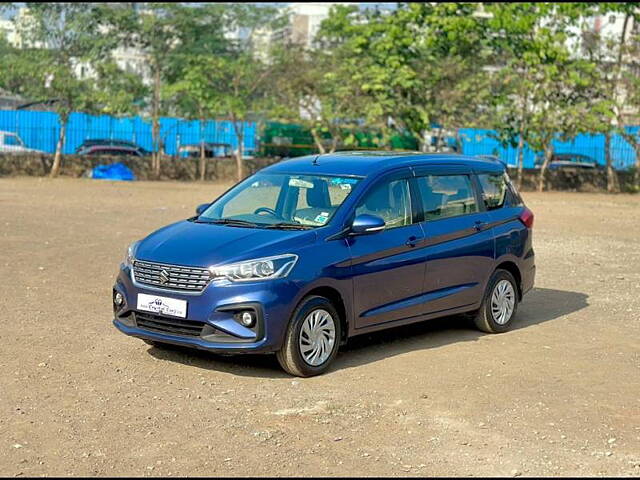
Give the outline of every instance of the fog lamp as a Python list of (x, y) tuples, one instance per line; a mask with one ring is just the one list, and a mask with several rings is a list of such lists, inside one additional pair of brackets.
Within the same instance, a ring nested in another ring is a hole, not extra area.
[(122, 306), (124, 303), (124, 299), (123, 295), (119, 292), (116, 292), (115, 296), (114, 297), (114, 302), (116, 306)]
[(255, 324), (255, 319), (254, 315), (250, 312), (246, 311), (241, 314), (240, 318), (240, 322), (243, 326), (247, 327), (251, 327)]

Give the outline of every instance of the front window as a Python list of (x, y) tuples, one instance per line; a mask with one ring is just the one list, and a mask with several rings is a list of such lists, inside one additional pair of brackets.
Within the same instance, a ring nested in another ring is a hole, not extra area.
[(224, 223), (234, 226), (250, 226), (268, 228), (294, 228), (305, 229), (321, 227), (327, 224), (340, 206), (359, 182), (359, 178), (297, 174), (277, 174), (259, 173), (242, 182), (213, 203), (197, 218), (198, 222)]
[(377, 186), (370, 192), (365, 197), (356, 210), (356, 215), (365, 214), (375, 215), (381, 218), (385, 221), (385, 229), (391, 229), (412, 224), (412, 215), (409, 188), (407, 180), (403, 179), (398, 180), (386, 181)]

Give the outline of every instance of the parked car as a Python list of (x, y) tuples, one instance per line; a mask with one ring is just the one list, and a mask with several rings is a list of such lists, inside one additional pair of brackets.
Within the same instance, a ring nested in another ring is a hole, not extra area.
[[(208, 158), (231, 157), (234, 153), (230, 144), (226, 143), (219, 143), (205, 142), (204, 146), (205, 150), (205, 157)], [(194, 143), (192, 144), (183, 144), (179, 146), (178, 153), (180, 157), (186, 157), (199, 158), (201, 146), (200, 143)]]
[(135, 156), (139, 157), (143, 156), (140, 152), (140, 150), (136, 148), (117, 146), (109, 146), (95, 145), (84, 148), (79, 154), (82, 155), (99, 155), (122, 156)]
[[(586, 155), (574, 153), (563, 153), (561, 154), (555, 154), (552, 156), (547, 168), (550, 169), (570, 168), (591, 169), (602, 168), (594, 159)], [(544, 156), (537, 156), (534, 163), (536, 168), (541, 168), (544, 161)]]
[(483, 154), (479, 155), (476, 155), (476, 157), (485, 160), (487, 160), (501, 163), (502, 164), (506, 167), (508, 166), (508, 163), (500, 158), (500, 157), (496, 155), (492, 155)]
[(124, 140), (108, 139), (86, 139), (76, 150), (76, 154), (86, 154), (86, 150), (92, 147), (120, 147), (129, 148), (137, 150), (139, 154), (138, 156), (146, 156), (151, 155), (151, 152), (139, 146), (133, 142)]
[(5, 131), (0, 131), (0, 153), (44, 153), (42, 151), (26, 147), (23, 141), (17, 133)]
[(199, 205), (194, 216), (157, 230), (129, 247), (112, 290), (114, 324), (120, 331), (157, 346), (174, 344), (226, 354), (275, 352), (282, 367), (292, 375), (311, 376), (326, 372), (341, 346), (352, 336), (453, 314), (471, 313), (479, 330), (495, 334), (510, 329), (521, 297), (533, 287), (535, 271), (532, 235), (533, 215), (509, 180), (502, 164), (460, 155), (376, 152), (342, 152), (333, 154), (299, 157), (274, 164), (243, 180), (213, 202)]

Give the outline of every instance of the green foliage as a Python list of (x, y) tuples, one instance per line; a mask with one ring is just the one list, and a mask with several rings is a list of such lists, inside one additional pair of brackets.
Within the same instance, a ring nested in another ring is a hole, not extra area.
[(0, 56), (0, 86), (34, 101), (45, 101), (54, 100), (54, 107), (64, 121), (72, 111), (90, 111), (110, 113), (128, 113), (131, 109), (130, 105), (145, 94), (138, 79), (125, 74), (111, 62), (109, 52), (118, 45), (113, 37), (107, 33), (108, 27), (101, 14), (103, 7), (93, 4), (71, 3), (26, 3), (30, 15), (16, 22), (17, 30), (22, 40), (23, 49), (0, 47), (6, 52)]
[[(299, 124), (310, 133), (320, 152), (365, 145), (394, 149), (394, 135), (408, 133), (426, 150), (436, 129), (454, 131), (462, 127), (492, 128), (503, 145), (521, 146), (525, 143), (549, 155), (553, 138), (569, 139), (582, 132), (620, 133), (640, 154), (640, 140), (624, 130), (626, 107), (640, 105), (640, 82), (637, 75), (640, 39), (630, 26), (626, 36), (605, 39), (585, 26), (593, 15), (623, 14), (625, 25), (640, 21), (640, 11), (635, 4), (614, 3), (488, 2), (402, 3), (386, 12), (336, 4), (322, 23), (312, 49), (276, 40), (269, 52), (259, 42), (262, 32), (280, 30), (289, 20), (272, 6), (241, 3), (200, 3), (85, 4), (28, 2), (29, 12), (18, 25), (24, 44), (19, 50), (0, 40), (0, 87), (35, 100), (57, 99), (56, 107), (63, 118), (74, 110), (129, 114), (150, 110), (153, 120), (154, 142), (159, 140), (159, 116), (164, 113), (195, 119), (217, 117), (231, 120), (240, 138), (244, 135), (243, 121), (256, 120), (262, 126), (266, 119)], [(152, 85), (143, 85), (141, 76), (121, 71), (111, 58), (112, 51), (128, 46), (138, 48), (145, 54)], [(234, 40), (231, 31), (242, 31), (247, 34)], [(88, 74), (77, 75), (84, 66)]]
[[(321, 25), (320, 34), (322, 48), (331, 49), (331, 55), (339, 59), (342, 73), (339, 83), (350, 87), (352, 98), (362, 98), (360, 115), (367, 123), (388, 132), (391, 127), (410, 131), (417, 139), (422, 139), (435, 123), (451, 128), (473, 125), (478, 122), (486, 105), (488, 90), (487, 74), (482, 70), (488, 54), (485, 40), (485, 22), (474, 14), (478, 8), (477, 4), (465, 3), (411, 3), (399, 5), (395, 11), (385, 15), (364, 12), (348, 7), (337, 7), (332, 16)], [(388, 134), (383, 138), (383, 143), (388, 143)]]

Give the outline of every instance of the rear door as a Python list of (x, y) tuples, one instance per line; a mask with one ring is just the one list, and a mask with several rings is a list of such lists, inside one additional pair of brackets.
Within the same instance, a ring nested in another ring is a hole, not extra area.
[(373, 234), (349, 237), (348, 242), (352, 258), (352, 264), (355, 322), (357, 329), (412, 317), (420, 314), (425, 264), (423, 245), (424, 239), (422, 228), (416, 217), (417, 212), (410, 193), (412, 172), (407, 168), (382, 178), (366, 191), (355, 210), (355, 215), (370, 214), (384, 218), (386, 225), (385, 230)]
[(430, 314), (473, 305), (481, 301), (485, 286), (494, 265), (494, 241), (488, 215), (481, 200), (471, 169), (463, 166), (426, 166), (414, 168), (422, 212), (421, 224), (425, 233), (426, 267), (425, 273), (423, 313)]

